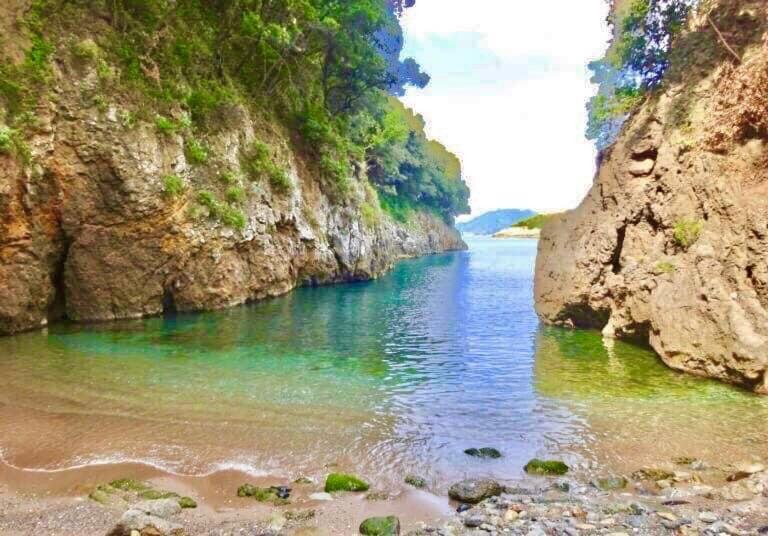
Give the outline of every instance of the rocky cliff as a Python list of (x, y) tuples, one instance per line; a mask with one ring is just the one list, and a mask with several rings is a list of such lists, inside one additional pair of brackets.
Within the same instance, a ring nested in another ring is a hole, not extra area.
[(768, 134), (768, 8), (764, 2), (727, 0), (703, 3), (674, 47), (665, 83), (628, 120), (615, 144), (601, 154), (595, 182), (581, 206), (549, 223), (543, 231), (537, 264), (535, 290), (537, 311), (545, 322), (572, 327), (601, 329), (606, 336), (649, 343), (667, 365), (675, 369), (744, 386), (759, 393), (768, 394)]
[[(77, 321), (98, 321), (154, 315), (167, 311), (194, 311), (222, 308), (285, 293), (298, 285), (323, 284), (373, 278), (389, 269), (397, 259), (466, 247), (457, 232), (442, 219), (427, 212), (415, 212), (405, 224), (378, 208), (376, 193), (360, 175), (350, 181), (350, 191), (341, 199), (324, 187), (315, 163), (302, 152), (302, 142), (271, 117), (240, 104), (228, 104), (217, 111), (216, 124), (194, 139), (185, 130), (183, 109), (171, 110), (164, 123), (142, 115), (134, 93), (103, 89), (112, 73), (92, 41), (85, 39), (54, 53), (43, 93), (36, 101), (23, 141), (14, 140), (12, 130), (4, 129), (0, 153), (0, 335), (34, 329), (62, 316)], [(267, 158), (285, 170), (283, 181), (251, 181), (243, 176), (243, 157), (253, 151), (255, 140), (268, 141)], [(0, 8), (7, 37), (29, 2), (13, 2)], [(17, 30), (14, 38), (2, 42), (4, 57), (12, 59), (30, 45)]]

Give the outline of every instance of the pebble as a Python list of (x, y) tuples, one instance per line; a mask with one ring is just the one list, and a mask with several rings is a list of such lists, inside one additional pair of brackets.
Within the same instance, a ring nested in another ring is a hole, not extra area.
[(308, 496), (310, 500), (321, 501), (332, 501), (333, 499), (332, 495), (330, 493), (322, 492), (317, 492), (319, 493), (314, 493)]
[(663, 519), (670, 521), (677, 521), (677, 517), (673, 514), (668, 512), (657, 512), (657, 515)]
[(709, 511), (704, 511), (706, 512), (701, 512), (698, 517), (699, 520), (705, 523), (709, 523), (710, 524), (715, 522), (718, 520), (718, 516), (714, 513)]

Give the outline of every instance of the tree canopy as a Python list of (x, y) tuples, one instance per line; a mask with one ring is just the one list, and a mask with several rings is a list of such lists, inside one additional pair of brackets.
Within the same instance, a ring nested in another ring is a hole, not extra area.
[(691, 10), (698, 0), (631, 0), (621, 3), (613, 1), (614, 11), (608, 19), (614, 30), (614, 38), (604, 58), (589, 65), (593, 73), (593, 82), (599, 85), (598, 95), (591, 100), (588, 106), (589, 118), (587, 137), (594, 140), (601, 149), (612, 143), (626, 115), (644, 99), (646, 93), (654, 89), (662, 82), (669, 65), (669, 51), (675, 37), (681, 30)]
[(425, 87), (430, 79), (413, 58), (402, 58), (403, 36), (399, 16), (415, 3), (410, 0), (33, 0), (40, 42), (45, 43), (45, 20), (76, 20), (76, 9), (90, 11), (113, 27), (112, 39), (101, 36), (98, 44), (116, 66), (122, 83), (131, 84), (160, 101), (178, 103), (187, 108), (196, 126), (204, 128), (227, 102), (237, 100), (269, 111), (302, 136), (307, 150), (316, 157), (320, 172), (333, 192), (342, 195), (363, 170), (368, 172), (369, 180), (386, 196), (401, 196), (400, 201), (426, 207), (448, 218), (467, 210), (468, 190), (462, 180), (459, 161), (439, 144), (427, 141), (423, 128), (397, 100), (388, 96), (403, 95), (407, 87)]

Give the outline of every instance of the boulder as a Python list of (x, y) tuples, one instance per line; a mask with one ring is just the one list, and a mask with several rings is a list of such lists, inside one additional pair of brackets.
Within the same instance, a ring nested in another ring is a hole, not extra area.
[(452, 485), (449, 490), (449, 497), (454, 500), (464, 503), (476, 504), (487, 498), (500, 495), (503, 491), (503, 487), (496, 481), (487, 479), (468, 479)]

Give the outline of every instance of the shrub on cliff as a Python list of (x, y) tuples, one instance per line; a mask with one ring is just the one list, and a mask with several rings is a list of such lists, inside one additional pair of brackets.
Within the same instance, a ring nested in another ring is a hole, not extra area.
[(599, 92), (588, 104), (589, 117), (586, 137), (595, 141), (600, 149), (612, 144), (625, 117), (642, 102), (649, 91), (657, 87), (662, 81), (669, 65), (669, 51), (676, 36), (680, 31), (692, 8), (697, 4), (699, 0), (632, 0), (623, 4), (616, 3), (608, 22), (614, 29), (614, 38), (604, 58), (589, 65), (593, 73), (593, 83), (599, 84)]

